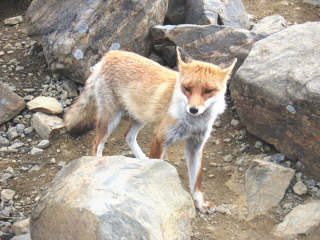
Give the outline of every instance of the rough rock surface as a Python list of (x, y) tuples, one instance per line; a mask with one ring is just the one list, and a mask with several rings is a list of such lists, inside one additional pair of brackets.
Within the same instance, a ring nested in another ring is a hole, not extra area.
[(257, 23), (254, 25), (251, 31), (257, 34), (261, 34), (270, 35), (277, 32), (282, 30), (288, 27), (288, 23), (285, 19), (285, 18), (280, 15), (271, 15), (273, 16), (268, 16), (262, 19)]
[(185, 23), (201, 25), (213, 24), (218, 25), (223, 25), (238, 28), (249, 29), (250, 25), (248, 15), (243, 5), (241, 0), (228, 0), (224, 1), (220, 0), (187, 0), (186, 11), (186, 19)]
[(320, 203), (319, 201), (313, 202), (302, 205), (296, 207), (285, 217), (283, 221), (274, 228), (273, 233), (275, 236), (282, 237), (296, 237), (300, 235), (305, 235), (309, 233), (320, 225)]
[(234, 58), (238, 59), (234, 72), (241, 65), (251, 49), (254, 43), (259, 40), (261, 36), (257, 35), (246, 30), (214, 25), (209, 25), (203, 26), (184, 24), (185, 25), (172, 26), (168, 25), (164, 26), (156, 26), (151, 29), (151, 37), (155, 43), (154, 48), (161, 52), (162, 56), (171, 67), (175, 66), (175, 46), (180, 46), (195, 59), (213, 63), (217, 65), (231, 62)]
[(52, 138), (55, 134), (59, 132), (59, 130), (63, 128), (64, 126), (63, 120), (58, 117), (53, 115), (49, 115), (41, 112), (38, 112), (33, 115), (32, 120), (32, 125), (33, 127), (36, 131), (42, 138), (43, 139), (48, 140)]
[(174, 167), (162, 160), (150, 159), (142, 160), (118, 156), (111, 157), (83, 157), (70, 163), (58, 173), (54, 181), (39, 201), (30, 218), (30, 231), (32, 240), (48, 239), (52, 240), (65, 239), (66, 235), (73, 239), (89, 239), (93, 240), (120, 239), (190, 239), (191, 229), (191, 220), (194, 216), (195, 210), (191, 196), (181, 187), (178, 175)]
[(256, 43), (242, 66), (237, 72), (231, 84), (231, 92), (234, 99), (237, 111), (243, 124), (247, 127), (249, 131), (267, 142), (272, 144), (289, 158), (293, 160), (299, 160), (315, 173), (320, 173), (320, 150), (319, 146), (320, 136), (319, 124), (320, 120), (320, 50), (319, 46), (320, 32), (320, 22), (311, 22), (293, 26), (272, 35)]
[(187, 0), (169, 0), (168, 5), (168, 9), (166, 14), (165, 19), (166, 24), (174, 25), (183, 24), (185, 23), (186, 8), (186, 4)]
[(42, 112), (50, 114), (58, 114), (63, 112), (63, 108), (61, 104), (55, 98), (51, 97), (47, 97), (39, 96), (32, 100), (27, 103), (27, 105), (28, 109), (34, 111), (38, 112)]
[(10, 88), (5, 85), (0, 81), (0, 125), (5, 122), (15, 117), (19, 112), (25, 108), (25, 103), (23, 99), (19, 96), (10, 90)]
[(83, 0), (51, 1), (33, 0), (27, 12), (26, 23), (27, 21), (27, 34), (41, 43), (42, 47), (50, 68), (54, 72), (59, 72), (82, 84), (90, 74), (90, 67), (94, 65), (106, 51), (119, 49), (131, 51), (144, 55), (148, 52), (150, 47), (148, 36), (151, 27), (163, 23), (168, 4), (168, 0), (149, 0), (135, 1), (131, 0), (125, 1)]
[(251, 219), (255, 217), (265, 213), (272, 207), (277, 205), (281, 201), (284, 196), (285, 192), (289, 185), (291, 180), (295, 174), (293, 169), (284, 167), (275, 163), (265, 161), (256, 159), (252, 163), (248, 169), (245, 174), (245, 187), (247, 194), (247, 199), (249, 211), (248, 219)]

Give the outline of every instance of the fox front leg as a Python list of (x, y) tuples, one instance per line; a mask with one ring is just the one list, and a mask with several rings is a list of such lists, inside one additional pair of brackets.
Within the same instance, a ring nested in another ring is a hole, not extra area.
[(186, 158), (189, 175), (189, 178), (191, 193), (198, 209), (203, 213), (208, 213), (216, 211), (216, 206), (211, 202), (205, 201), (203, 196), (202, 189), (202, 153), (203, 147), (207, 139), (206, 134), (202, 134), (204, 135), (196, 137), (191, 137), (186, 140)]

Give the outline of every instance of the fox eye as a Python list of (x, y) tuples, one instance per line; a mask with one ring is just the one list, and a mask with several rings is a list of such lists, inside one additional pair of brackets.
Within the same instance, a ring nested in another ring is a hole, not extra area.
[(186, 87), (184, 87), (184, 88), (186, 92), (190, 92), (190, 88)]
[(212, 93), (213, 90), (205, 90), (204, 92), (205, 94), (209, 94)]

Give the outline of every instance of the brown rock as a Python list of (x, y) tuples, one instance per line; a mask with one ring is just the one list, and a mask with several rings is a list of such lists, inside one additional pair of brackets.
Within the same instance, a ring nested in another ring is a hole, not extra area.
[(23, 99), (12, 91), (0, 81), (0, 125), (3, 123), (8, 121), (13, 118), (21, 112), (25, 107), (25, 103)]

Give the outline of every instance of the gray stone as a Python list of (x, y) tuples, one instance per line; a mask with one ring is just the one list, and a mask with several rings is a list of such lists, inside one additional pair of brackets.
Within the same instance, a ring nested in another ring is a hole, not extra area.
[(20, 123), (16, 125), (16, 129), (18, 133), (23, 133), (25, 128), (25, 125)]
[(43, 155), (43, 150), (39, 148), (35, 147), (33, 147), (30, 152), (31, 156), (32, 155), (40, 156)]
[(62, 113), (63, 109), (61, 103), (58, 102), (55, 98), (49, 97), (39, 96), (41, 97), (36, 97), (36, 98), (28, 102), (27, 105), (28, 109), (34, 111), (39, 112), (43, 112), (49, 114), (57, 114)]
[(6, 25), (10, 26), (18, 24), (22, 22), (23, 22), (23, 20), (22, 16), (15, 16), (17, 17), (8, 18), (4, 20), (4, 25)]
[[(254, 43), (263, 37), (247, 30), (215, 25), (207, 25), (203, 26), (182, 24), (184, 25), (172, 26), (156, 26), (151, 29), (151, 38), (155, 43), (154, 47), (159, 51), (164, 59), (170, 67), (174, 67), (176, 63), (175, 46), (180, 46), (191, 56), (195, 59), (226, 67), (233, 62), (234, 58), (238, 58), (234, 71), (236, 71), (243, 62), (249, 53)], [(157, 45), (156, 42), (165, 42), (166, 44)]]
[(186, 18), (185, 23), (195, 24), (200, 25), (205, 25), (209, 24), (222, 25), (229, 26), (237, 28), (249, 29), (250, 27), (248, 15), (241, 0), (224, 1), (218, 0), (187, 0), (186, 11)]
[(288, 24), (286, 20), (280, 15), (271, 15), (273, 16), (268, 16), (262, 19), (257, 23), (254, 25), (251, 31), (257, 34), (270, 35), (277, 32), (282, 30), (288, 27)]
[(9, 129), (6, 134), (6, 138), (10, 141), (14, 140), (15, 139), (19, 136), (17, 131), (16, 127), (13, 127)]
[(27, 135), (31, 134), (32, 132), (33, 134), (33, 127), (28, 127), (24, 129), (24, 133)]
[(32, 126), (35, 130), (42, 138), (43, 139), (47, 140), (51, 139), (54, 135), (58, 133), (60, 129), (62, 129), (64, 126), (63, 120), (59, 118), (56, 116), (49, 115), (44, 113), (39, 112), (34, 114), (33, 113), (32, 122)]
[[(320, 174), (320, 150), (319, 146), (320, 132), (319, 126), (320, 118), (320, 51), (318, 39), (320, 39), (320, 22), (310, 22), (303, 24), (295, 25), (274, 34), (256, 43), (244, 63), (235, 75), (230, 87), (237, 111), (241, 121), (251, 133), (273, 145), (290, 159), (300, 161), (316, 174)], [(265, 73), (268, 68), (268, 74)], [(290, 108), (289, 105), (295, 109)]]
[(249, 213), (248, 220), (252, 219), (257, 216), (267, 213), (270, 208), (275, 206), (281, 201), (284, 196), (285, 192), (289, 185), (291, 180), (294, 175), (294, 170), (290, 168), (286, 168), (274, 163), (256, 159), (252, 161), (252, 162), (245, 174), (245, 187), (248, 198), (247, 202), (248, 202)]
[(24, 100), (12, 91), (11, 91), (9, 87), (5, 85), (0, 81), (0, 125), (5, 122), (13, 118), (17, 115), (19, 114), (19, 112), (25, 108), (25, 104)]
[(1, 191), (1, 200), (5, 202), (7, 202), (13, 199), (14, 195), (15, 195), (15, 191), (10, 189), (5, 189)]
[(318, 202), (313, 202), (298, 206), (293, 209), (284, 219), (284, 220), (273, 229), (273, 235), (280, 237), (297, 237), (303, 235), (307, 235), (319, 226), (320, 222), (320, 201), (316, 201)]
[(26, 233), (28, 234), (17, 235), (19, 236), (15, 236), (10, 240), (32, 240), (30, 234), (31, 233)]
[(296, 194), (301, 195), (306, 194), (308, 191), (307, 186), (303, 184), (303, 182), (302, 181), (299, 181), (293, 186), (293, 190)]
[(163, 160), (151, 159), (146, 160), (129, 158), (121, 156), (107, 157), (83, 157), (70, 163), (60, 171), (48, 189), (44, 191), (42, 196), (32, 212), (30, 220), (31, 239), (36, 240), (48, 239), (52, 240), (65, 239), (65, 235), (72, 239), (78, 239), (79, 235), (83, 239), (97, 240), (116, 239), (190, 239), (191, 231), (191, 220), (195, 214), (194, 204), (191, 197), (181, 186), (179, 178), (175, 168)]
[(42, 140), (37, 146), (38, 148), (43, 149), (47, 148), (49, 146), (50, 142), (49, 140)]
[[(168, 0), (146, 0), (121, 2), (117, 1), (93, 0), (73, 0), (59, 1), (51, 0), (47, 1), (37, 0), (33, 0), (27, 11), (26, 22), (26, 31), (29, 36), (37, 40), (43, 46), (43, 52), (52, 71), (58, 73), (63, 73), (63, 75), (75, 81), (83, 83), (90, 74), (90, 67), (94, 65), (107, 51), (120, 49), (135, 52), (145, 56), (149, 53), (150, 47), (149, 35), (151, 27), (163, 23), (168, 6)], [(53, 12), (56, 14), (48, 14), (48, 12)]]
[(8, 139), (4, 137), (0, 137), (0, 147), (5, 147), (9, 146), (9, 140)]

